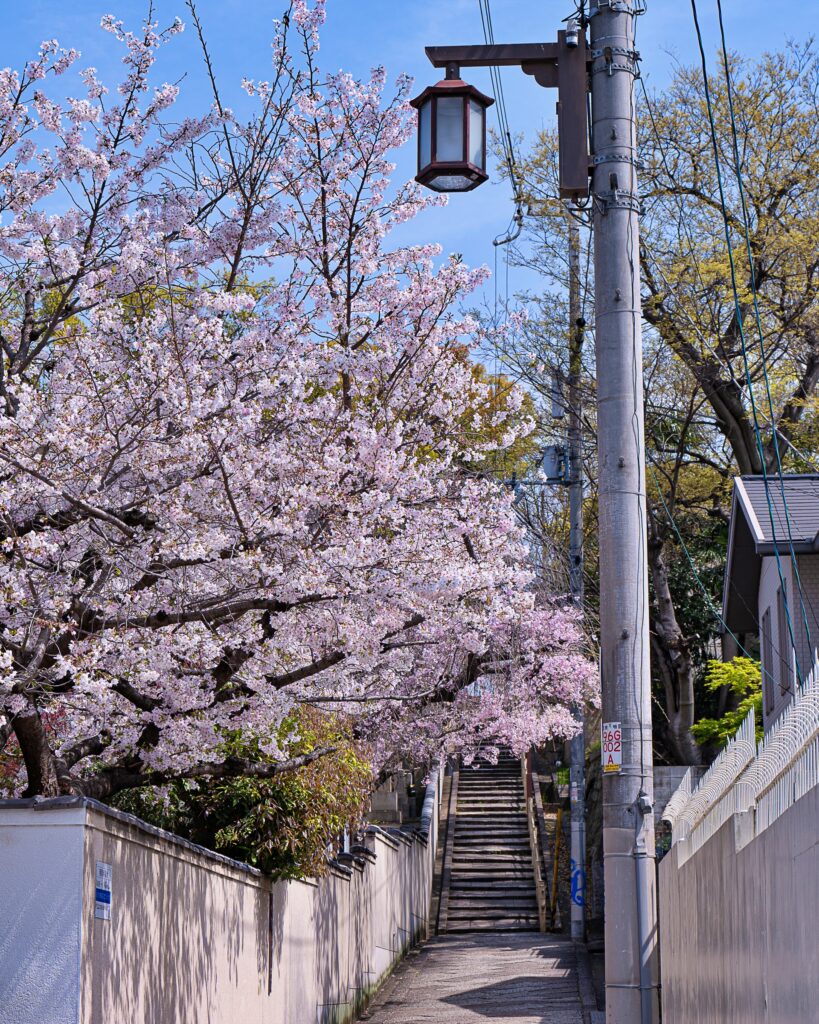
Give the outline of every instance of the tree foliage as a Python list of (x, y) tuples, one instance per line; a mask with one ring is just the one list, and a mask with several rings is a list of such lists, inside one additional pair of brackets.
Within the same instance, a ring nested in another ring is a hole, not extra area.
[[(815, 144), (819, 102), (819, 58), (811, 41), (753, 61), (729, 54), (741, 175), (749, 221), (749, 262), (724, 75), (708, 77), (715, 110), (717, 143), (738, 284), (738, 310), (734, 300), (728, 251), (722, 232), (722, 207), (700, 69), (678, 67), (670, 86), (643, 108), (640, 122), (641, 155), (646, 164), (641, 186), (646, 206), (643, 230), (644, 317), (689, 371), (708, 408), (716, 434), (739, 473), (759, 473), (776, 465), (774, 424), (783, 453), (788, 453), (787, 442), (813, 436), (816, 420), (816, 390), (819, 383), (819, 260), (815, 243), (819, 220), (819, 152)], [(766, 366), (772, 385), (773, 408), (768, 406), (763, 379), (763, 353), (755, 318), (754, 290), (760, 318)], [(748, 381), (756, 393), (762, 438), (757, 442)]]
[[(359, 750), (351, 737), (350, 725), (336, 717), (303, 710), (279, 724), (277, 742), (288, 746), (293, 756), (308, 755), (317, 749), (333, 747), (333, 754), (273, 778), (240, 777), (212, 782), (178, 779), (161, 789), (140, 789), (123, 792), (115, 801), (118, 806), (176, 834), (250, 864), (277, 878), (318, 877), (328, 869), (328, 850), (334, 850), (345, 827), (355, 830), (366, 812), (373, 781), (372, 769), (365, 750)], [(237, 756), (261, 763), (269, 760), (258, 741), (236, 734), (224, 740), (225, 757)]]
[[(484, 276), (431, 246), (389, 246), (390, 232), (434, 202), (413, 183), (392, 187), (390, 153), (413, 133), (406, 78), (387, 100), (382, 69), (365, 82), (320, 72), (316, 60), (323, 7), (294, 0), (290, 17), (276, 27), (270, 77), (243, 83), (254, 111), (240, 120), (214, 87), (213, 107), (199, 118), (171, 119), (177, 87), (152, 83), (159, 51), (183, 26), (131, 32), (110, 17), (102, 21), (124, 53), (125, 79), (110, 93), (91, 68), (81, 73), (82, 99), (52, 99), (78, 55), (49, 41), (23, 71), (0, 72), (0, 524), (0, 740), (23, 760), (11, 788), (28, 795), (78, 792), (105, 799), (124, 789), (165, 785), (177, 779), (267, 779), (334, 753), (333, 743), (304, 752), (293, 734), (279, 729), (302, 706), (342, 712), (378, 770), (403, 754), (419, 760), (496, 737), (517, 747), (573, 729), (570, 705), (594, 697), (594, 674), (575, 623), (537, 590), (507, 492), (479, 469), (490, 450), (513, 448), (528, 429), (521, 390), (512, 388), (501, 402), (465, 356), (479, 341), (477, 326), (457, 305)], [(194, 4), (190, 5), (209, 73), (212, 67)], [(471, 684), (488, 676), (494, 683), (477, 702)]]
[[(713, 690), (705, 685), (706, 666), (720, 637), (719, 617), (732, 475), (776, 467), (775, 437), (784, 470), (806, 471), (817, 448), (819, 364), (819, 264), (817, 260), (819, 62), (813, 42), (751, 60), (730, 54), (742, 179), (749, 213), (750, 261), (747, 252), (724, 77), (717, 62), (709, 79), (738, 285), (739, 316), (734, 297), (701, 70), (678, 65), (664, 91), (637, 97), (640, 185), (645, 211), (641, 221), (644, 380), (649, 516), (647, 535), (652, 603), (651, 632), (657, 753), (680, 763), (697, 761), (699, 753), (690, 730), (698, 715), (732, 711), (738, 697), (729, 689)], [(505, 364), (538, 395), (543, 430), (559, 441), (563, 424), (548, 424), (553, 379), (566, 377), (569, 251), (567, 214), (557, 199), (557, 135), (546, 129), (520, 164), (530, 216), (515, 258), (545, 275), (544, 294), (532, 297), (530, 325), (505, 340)], [(588, 597), (592, 613), (597, 592), (594, 535), (596, 511), (593, 327), (589, 324), (583, 371), (584, 459), (591, 483), (586, 505)], [(543, 549), (556, 540), (556, 559), (565, 560), (565, 522), (552, 500), (531, 498), (531, 525)], [(593, 286), (590, 232), (583, 231), (581, 298), (590, 310)], [(765, 353), (764, 367), (754, 308), (755, 286)], [(757, 441), (748, 375), (752, 385), (760, 434)], [(767, 371), (772, 401), (769, 407), (763, 369)], [(574, 212), (588, 228), (588, 213)]]
[(739, 656), (728, 662), (709, 661), (705, 675), (705, 686), (713, 693), (725, 687), (729, 689), (735, 699), (735, 707), (718, 718), (702, 718), (692, 726), (692, 731), (699, 743), (721, 749), (727, 744), (752, 709), (755, 713), (757, 740), (761, 740), (763, 727), (761, 670), (759, 662), (746, 657)]

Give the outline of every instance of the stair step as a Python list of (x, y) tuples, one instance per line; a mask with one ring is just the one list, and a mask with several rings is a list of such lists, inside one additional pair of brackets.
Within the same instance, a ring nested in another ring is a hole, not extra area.
[(522, 783), (523, 780), (519, 766), (504, 765), (495, 768), (461, 769), (459, 776), (459, 780), (466, 780), (473, 781), (483, 779), (514, 779)]
[(476, 798), (467, 800), (459, 798), (457, 802), (458, 810), (471, 808), (480, 809), (487, 808), (500, 810), (521, 811), (525, 811), (527, 802), (522, 799), (501, 797), (499, 798), (487, 797)]
[(489, 824), (485, 825), (470, 825), (460, 827), (456, 826), (454, 834), (457, 838), (507, 838), (511, 839), (522, 838), (528, 838), (529, 834), (528, 827), (522, 824), (502, 827)]
[(474, 921), (464, 925), (453, 925), (449, 928), (445, 930), (454, 934), (462, 935), (471, 932), (541, 932), (541, 923), (536, 918), (531, 921), (522, 922), (514, 921)]
[(479, 870), (469, 871), (462, 868), (452, 874), (451, 885), (454, 888), (466, 883), (471, 883), (477, 886), (503, 887), (513, 883), (519, 883), (532, 886), (534, 878), (532, 869), (524, 869), (517, 871), (506, 870), (495, 872), (477, 871)]
[(508, 818), (498, 822), (493, 815), (484, 815), (478, 816), (473, 814), (461, 816), (460, 821), (456, 821), (455, 825), (456, 833), (460, 831), (486, 833), (497, 832), (501, 834), (521, 832), (528, 832), (528, 819), (523, 813), (513, 818)]
[(465, 776), (461, 775), (459, 778), (459, 787), (468, 787), (471, 789), (479, 789), (483, 788), (502, 789), (523, 788), (523, 780), (518, 776), (500, 775), (492, 776), (480, 774), (476, 774), (471, 776)]
[(535, 890), (534, 874), (530, 872), (523, 872), (516, 876), (506, 877), (498, 877), (493, 874), (478, 875), (470, 874), (460, 874), (451, 879), (451, 889), (464, 893), (479, 893), (483, 891), (506, 893), (512, 896), (522, 890)]
[(531, 856), (527, 847), (523, 850), (508, 850), (501, 849), (497, 850), (477, 851), (471, 849), (453, 850), (453, 856), (461, 862), (467, 861), (477, 863), (481, 863), (485, 855), (489, 862), (493, 863), (505, 860), (526, 861), (531, 862)]
[(528, 836), (524, 835), (515, 838), (506, 836), (501, 837), (488, 835), (479, 837), (455, 837), (454, 846), (463, 850), (478, 852), (483, 849), (508, 849), (512, 850), (529, 849), (530, 845)]
[(458, 811), (458, 817), (462, 822), (468, 824), (488, 820), (497, 822), (500, 825), (518, 824), (521, 822), (527, 822), (527, 817), (525, 812), (521, 811), (498, 811), (480, 810), (476, 809), (468, 812)]
[(472, 862), (479, 863), (486, 857), (492, 858), (493, 864), (498, 857), (526, 858), (531, 856), (529, 844), (516, 847), (505, 846), (461, 847), (456, 846), (453, 851), (453, 856), (457, 857), (459, 862)]
[(489, 899), (454, 900), (450, 897), (448, 908), (448, 915), (453, 918), (462, 918), (466, 916), (479, 917), (505, 916), (523, 914), (537, 914), (537, 900), (533, 894), (531, 898), (501, 901)]
[(523, 790), (523, 780), (517, 775), (498, 775), (492, 776), (477, 775), (459, 779), (459, 791), (463, 789), (472, 792), (484, 790), (491, 791)]
[(469, 785), (461, 784), (458, 789), (458, 793), (459, 799), (465, 796), (474, 799), (484, 795), (501, 797), (514, 796), (521, 797), (525, 794), (522, 785), (495, 785), (477, 784), (473, 786)]
[(450, 906), (456, 906), (461, 910), (473, 907), (485, 906), (494, 909), (509, 907), (515, 908), (537, 906), (536, 890), (532, 889), (521, 889), (510, 892), (489, 889), (481, 890), (459, 891), (450, 893)]
[(528, 835), (528, 822), (524, 816), (520, 816), (519, 820), (496, 823), (481, 821), (476, 822), (464, 819), (455, 822), (455, 834), (485, 834), (489, 833), (496, 834), (507, 834), (514, 835), (520, 833)]
[(517, 906), (519, 901), (521, 905), (537, 905), (536, 891), (532, 889), (522, 888), (515, 890), (495, 890), (486, 889), (462, 890), (452, 890), (449, 895), (450, 905), (480, 905), (485, 902), (491, 905)]
[(516, 849), (522, 846), (529, 847), (529, 836), (523, 832), (520, 836), (499, 836), (495, 834), (489, 834), (478, 836), (455, 836), (455, 847), (459, 846), (465, 849), (479, 849), (485, 847), (507, 847)]
[(475, 871), (483, 869), (484, 874), (494, 875), (497, 870), (514, 869), (522, 871), (532, 871), (532, 865), (531, 858), (512, 854), (505, 855), (501, 854), (492, 854), (480, 859), (470, 856), (458, 856), (451, 867), (460, 871)]

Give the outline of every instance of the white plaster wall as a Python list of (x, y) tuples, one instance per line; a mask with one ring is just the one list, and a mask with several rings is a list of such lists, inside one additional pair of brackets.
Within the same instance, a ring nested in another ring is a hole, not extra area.
[[(256, 871), (218, 857), (94, 805), (43, 812), (18, 807), (0, 813), (0, 911), (10, 908), (12, 926), (0, 929), (0, 1023), (5, 1024), (344, 1024), (411, 945), (425, 934), (435, 857), (434, 828), (429, 842), (374, 832), (367, 837), (367, 862), (331, 872), (318, 881), (270, 883)], [(112, 900), (110, 921), (94, 919), (94, 872), (98, 859), (112, 865)]]
[(79, 1024), (83, 856), (85, 809), (77, 807), (63, 810), (0, 809), (0, 1018), (4, 1024)]
[(425, 936), (434, 862), (434, 845), (377, 833), (367, 836), (367, 846), (376, 857), (368, 865), (354, 867), (350, 876), (336, 871), (316, 883), (302, 882), (278, 883), (273, 888), (272, 1001), (265, 1024), (320, 1024), (351, 1019), (355, 1006), (378, 985), (412, 943)]

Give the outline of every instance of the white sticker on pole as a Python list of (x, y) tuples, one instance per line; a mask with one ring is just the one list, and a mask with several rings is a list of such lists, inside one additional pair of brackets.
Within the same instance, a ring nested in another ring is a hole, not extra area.
[(97, 861), (95, 876), (95, 919), (110, 920), (111, 912), (112, 868), (111, 864)]
[(614, 773), (621, 771), (622, 760), (621, 723), (616, 722), (602, 723), (601, 744), (601, 762), (604, 773)]

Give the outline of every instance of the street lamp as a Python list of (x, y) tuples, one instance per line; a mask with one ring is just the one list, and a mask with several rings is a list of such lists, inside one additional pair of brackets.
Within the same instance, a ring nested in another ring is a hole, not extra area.
[(461, 79), (458, 65), (447, 64), (445, 79), (426, 89), (410, 103), (418, 110), (418, 182), (438, 192), (463, 192), (471, 190), (487, 180), (486, 167), (486, 110), (495, 101)]
[(585, 38), (576, 27), (568, 32), (560, 31), (556, 43), (426, 47), (427, 56), (435, 67), (445, 68), (446, 79), (426, 89), (410, 103), (418, 110), (418, 182), (438, 192), (468, 192), (486, 181), (486, 109), (495, 101), (461, 79), (461, 68), (515, 66), (534, 78), (540, 86), (558, 88), (559, 188), (561, 198), (577, 202), (589, 196), (590, 160), (588, 150), (586, 101), (591, 57)]

